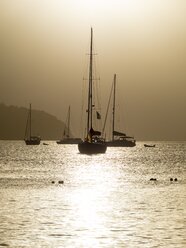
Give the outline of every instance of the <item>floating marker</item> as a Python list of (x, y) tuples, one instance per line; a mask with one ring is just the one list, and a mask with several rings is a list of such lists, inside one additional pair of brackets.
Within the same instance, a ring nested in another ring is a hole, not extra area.
[(62, 180), (57, 182), (60, 184), (63, 184), (65, 182)]

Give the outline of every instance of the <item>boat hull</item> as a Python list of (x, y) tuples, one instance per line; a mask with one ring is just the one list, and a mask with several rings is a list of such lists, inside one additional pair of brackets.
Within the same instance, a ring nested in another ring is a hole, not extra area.
[(99, 142), (92, 143), (84, 141), (84, 142), (79, 143), (78, 146), (79, 152), (82, 154), (94, 154), (105, 153), (107, 148), (106, 143), (97, 143)]
[(107, 146), (110, 147), (132, 147), (136, 146), (136, 143), (134, 141), (130, 141), (124, 140), (126, 141), (120, 140), (113, 140), (115, 141), (110, 141), (106, 142)]
[(41, 140), (41, 139), (37, 137), (38, 138), (35, 138), (31, 139), (33, 138), (29, 139), (25, 139), (26, 146), (27, 145), (39, 145)]
[(25, 140), (26, 145), (39, 145), (40, 143), (40, 141), (35, 141), (29, 140)]

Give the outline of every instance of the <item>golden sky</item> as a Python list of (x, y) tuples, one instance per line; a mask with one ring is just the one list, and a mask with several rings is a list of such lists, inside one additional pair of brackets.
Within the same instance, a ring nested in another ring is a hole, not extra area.
[(0, 35), (1, 39), (0, 46), (0, 102), (20, 106), (28, 106), (28, 102), (32, 102), (34, 108), (46, 111), (65, 121), (68, 105), (71, 104), (74, 132), (78, 134), (78, 126), (81, 109), (83, 80), (87, 61), (87, 54), (89, 50), (90, 34), (90, 28), (93, 27), (97, 63), (100, 79), (102, 107), (104, 113), (114, 73), (117, 74), (118, 103), (120, 103), (121, 119), (124, 128), (138, 139), (181, 139), (186, 140), (186, 51), (186, 0), (181, 0), (0, 0)]

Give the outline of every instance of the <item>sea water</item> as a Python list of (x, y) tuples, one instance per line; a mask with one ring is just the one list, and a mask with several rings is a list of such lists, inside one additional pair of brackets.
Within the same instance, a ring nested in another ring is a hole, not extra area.
[(57, 247), (103, 248), (124, 247), (128, 248), (141, 247), (182, 248), (186, 247), (186, 155), (186, 142), (150, 142), (156, 144), (156, 148), (144, 148), (144, 142), (137, 142), (137, 146), (132, 148), (107, 148), (106, 154), (92, 155), (85, 155), (79, 154), (77, 145), (58, 145), (55, 141), (46, 142), (50, 145), (26, 146), (23, 141), (0, 141), (0, 247), (31, 248), (36, 247)]

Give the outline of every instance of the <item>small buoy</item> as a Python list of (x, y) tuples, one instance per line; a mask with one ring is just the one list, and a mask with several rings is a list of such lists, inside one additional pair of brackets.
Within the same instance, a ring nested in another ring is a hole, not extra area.
[(52, 181), (52, 184), (56, 183), (54, 182), (56, 181)]
[(152, 178), (149, 180), (153, 181), (156, 181), (156, 178)]
[(60, 184), (63, 184), (65, 182), (62, 180), (57, 182)]
[(170, 178), (170, 181), (173, 181), (173, 178)]
[(177, 181), (177, 178), (175, 178), (174, 181)]

